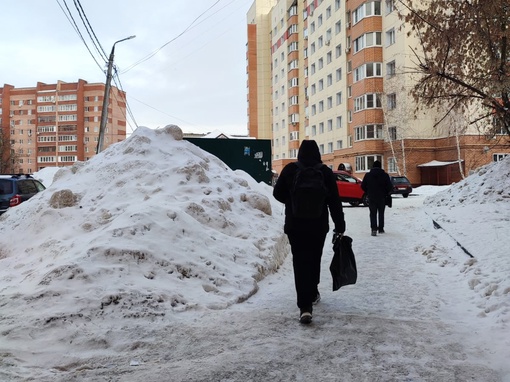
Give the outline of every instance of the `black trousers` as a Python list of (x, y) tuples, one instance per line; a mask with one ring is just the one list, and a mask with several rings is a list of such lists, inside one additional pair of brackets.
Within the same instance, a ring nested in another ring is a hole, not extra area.
[(383, 198), (374, 200), (370, 199), (369, 201), (370, 221), (370, 225), (372, 230), (384, 229), (384, 222), (385, 203), (385, 199)]
[(320, 281), (321, 263), (322, 254), (327, 232), (315, 232), (292, 232), (287, 234), (292, 251), (295, 286), (297, 294), (297, 307), (301, 310), (312, 312), (312, 303), (316, 298), (318, 291), (318, 285)]

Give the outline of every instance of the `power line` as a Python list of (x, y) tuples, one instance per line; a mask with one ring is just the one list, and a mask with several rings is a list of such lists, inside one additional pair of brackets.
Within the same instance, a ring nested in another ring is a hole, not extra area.
[(184, 34), (189, 30), (190, 30), (195, 23), (200, 18), (217, 4), (222, 0), (218, 0), (206, 10), (200, 14), (197, 18), (195, 18), (189, 26), (185, 28), (186, 29), (169, 41), (164, 44), (160, 47), (145, 57), (136, 62), (123, 71), (124, 74), (138, 65), (148, 60), (158, 53), (158, 52), (166, 46), (180, 37)]
[(101, 70), (103, 73), (104, 71), (103, 66), (101, 66), (97, 60), (88, 46), (83, 36), (80, 31), (78, 26), (73, 17), (72, 14), (67, 5), (66, 0), (63, 0), (64, 5), (67, 10), (67, 14), (66, 12), (60, 3), (59, 0), (55, 0), (72, 26), (75, 31), (78, 35), (84, 44), (93, 59)]
[[(76, 8), (84, 26), (88, 33), (91, 40), (99, 54), (105, 61), (108, 61), (108, 57), (106, 53), (100, 43), (87, 17), (79, 0), (73, 0)], [(95, 44), (97, 40), (97, 45)], [(98, 46), (96, 46), (99, 45), (99, 49)]]

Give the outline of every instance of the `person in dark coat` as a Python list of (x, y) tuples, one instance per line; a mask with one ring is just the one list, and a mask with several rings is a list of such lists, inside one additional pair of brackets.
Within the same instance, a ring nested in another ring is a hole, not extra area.
[[(297, 295), (297, 305), (300, 310), (300, 323), (309, 324), (312, 319), (312, 305), (320, 300), (318, 285), (320, 281), (321, 259), (326, 236), (329, 230), (329, 213), (335, 225), (335, 232), (342, 235), (345, 231), (345, 225), (343, 209), (339, 196), (335, 178), (331, 169), (324, 164), (321, 169), (328, 192), (328, 196), (320, 217), (311, 219), (293, 217), (291, 201), (291, 191), (295, 175), (298, 169), (296, 162), (291, 162), (284, 167), (274, 187), (273, 195), (275, 199), (285, 204), (285, 216), (284, 231), (288, 237), (292, 253), (295, 284)], [(322, 162), (320, 153), (317, 143), (313, 140), (306, 140), (301, 143), (298, 153), (298, 161), (305, 166), (313, 166)]]
[(384, 223), (385, 225), (384, 217), (386, 197), (391, 194), (393, 186), (389, 176), (381, 167), (381, 161), (375, 161), (372, 168), (369, 173), (366, 173), (362, 181), (361, 187), (368, 195), (369, 202), (370, 220), (371, 232), (372, 236), (376, 236), (377, 232), (384, 233)]

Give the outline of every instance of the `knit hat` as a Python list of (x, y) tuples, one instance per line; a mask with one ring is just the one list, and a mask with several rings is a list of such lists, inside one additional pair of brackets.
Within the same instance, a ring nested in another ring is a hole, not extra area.
[(372, 168), (381, 168), (382, 166), (381, 167), (381, 162), (377, 160), (375, 161), (374, 162)]

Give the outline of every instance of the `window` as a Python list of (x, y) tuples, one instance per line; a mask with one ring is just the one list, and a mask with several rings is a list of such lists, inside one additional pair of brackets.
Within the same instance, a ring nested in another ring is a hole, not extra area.
[(341, 56), (342, 54), (342, 46), (343, 45), (339, 44), (335, 47), (335, 57), (337, 58)]
[(343, 148), (343, 141), (341, 140), (337, 140), (336, 143), (336, 149), (339, 150)]
[(382, 139), (383, 137), (383, 125), (375, 125), (371, 124), (369, 125), (359, 126), (355, 128), (355, 141), (358, 141), (368, 139)]
[(394, 60), (392, 61), (387, 63), (386, 66), (386, 73), (387, 77), (392, 77), (396, 75), (396, 64)]
[(324, 64), (323, 63), (323, 58), (320, 58), (318, 61), (318, 68), (319, 70), (323, 68)]
[(333, 104), (332, 97), (328, 97), (327, 100), (327, 109), (331, 109), (333, 106)]
[(336, 95), (336, 105), (338, 105), (342, 104), (342, 92), (337, 92)]
[(336, 119), (336, 128), (338, 129), (343, 127), (342, 116), (337, 116)]
[(500, 161), (502, 160), (510, 154), (504, 153), (499, 153), (497, 154), (493, 154), (493, 161)]
[(393, 28), (386, 32), (386, 46), (389, 46), (394, 44), (395, 42), (395, 29)]
[(366, 94), (364, 95), (356, 98), (354, 104), (354, 110), (355, 112), (360, 111), (366, 109), (376, 108), (380, 108), (381, 107), (381, 103), (380, 98), (376, 95), (378, 94)]
[(319, 112), (323, 112), (324, 110), (324, 102), (322, 101), (320, 101), (318, 105)]
[(388, 127), (388, 136), (389, 140), (393, 141), (397, 140), (397, 127), (395, 126), (390, 126), (392, 127)]
[(327, 122), (327, 131), (332, 131), (333, 129), (333, 123), (332, 119), (329, 119)]
[(341, 31), (341, 21), (337, 21), (335, 24), (335, 34), (339, 34)]
[(388, 165), (387, 163), (388, 168), (388, 172), (390, 173), (394, 173), (398, 172), (397, 164), (396, 159), (397, 158), (392, 157), (390, 158), (388, 158)]
[(342, 69), (340, 68), (336, 70), (336, 80), (337, 82), (341, 80), (342, 78)]
[(322, 122), (320, 123), (319, 124), (319, 134), (323, 134), (324, 132), (324, 123)]
[(322, 79), (318, 81), (318, 90), (320, 91), (324, 89), (323, 79), (322, 81)]
[(328, 153), (333, 153), (333, 142), (328, 142)]
[(369, 171), (372, 167), (374, 162), (377, 160), (383, 163), (382, 159), (382, 155), (369, 155), (367, 156), (358, 156), (356, 157), (355, 170), (357, 172), (365, 172)]
[(395, 0), (385, 0), (386, 8), (386, 14), (388, 14), (392, 12), (396, 9), (395, 6)]
[(377, 15), (381, 15), (381, 2), (376, 0), (376, 1), (367, 2), (358, 7), (352, 14), (352, 19), (354, 25), (363, 19), (363, 18), (372, 16)]
[(392, 110), (396, 108), (396, 94), (394, 93), (387, 95), (387, 106), (389, 110)]
[(324, 42), (323, 38), (321, 35), (318, 39), (318, 48), (321, 48), (323, 46)]
[(354, 53), (356, 53), (363, 49), (367, 47), (376, 46), (380, 46), (382, 45), (381, 38), (381, 32), (369, 32), (359, 37), (353, 41), (354, 51)]
[(332, 74), (329, 74), (327, 77), (327, 86), (331, 86), (333, 83)]
[(365, 64), (360, 66), (355, 69), (353, 78), (354, 82), (356, 82), (368, 77), (381, 77), (382, 75), (382, 63), (367, 63)]
[(331, 63), (332, 61), (332, 53), (330, 50), (327, 54), (327, 64)]

